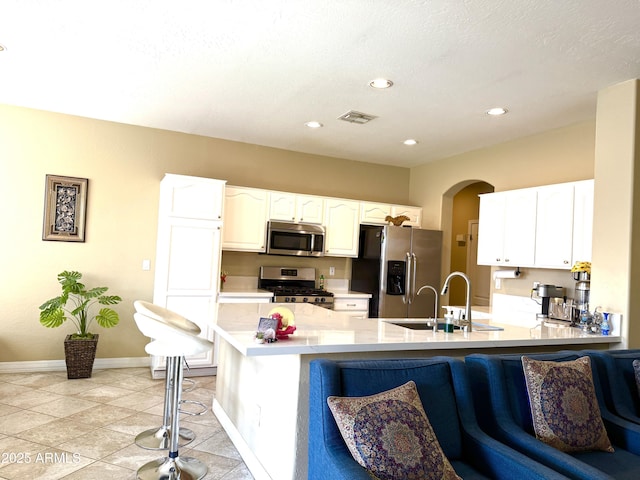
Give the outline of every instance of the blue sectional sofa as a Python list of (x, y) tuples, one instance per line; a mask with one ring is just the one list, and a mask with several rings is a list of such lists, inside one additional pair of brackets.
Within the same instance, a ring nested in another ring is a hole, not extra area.
[(436, 357), (423, 359), (389, 360), (353, 360), (345, 361), (313, 360), (310, 365), (309, 443), (309, 463), (308, 478), (312, 480), (371, 480), (369, 474), (352, 457), (341, 435), (327, 403), (328, 396), (353, 397), (366, 396), (389, 390), (413, 380), (416, 384), (420, 399), (437, 438), (444, 452), (459, 476), (466, 480), (483, 479), (527, 480), (544, 479), (551, 480), (568, 478), (551, 469), (530, 459), (485, 434), (477, 424), (466, 368), (462, 361), (446, 357)]
[[(595, 362), (591, 366), (598, 404), (604, 425), (616, 452), (593, 451), (565, 453), (542, 442), (535, 437), (526, 383), (522, 365), (522, 355), (495, 355), (473, 354), (464, 358), (473, 392), (477, 419), (482, 428), (493, 437), (570, 478), (588, 480), (602, 479), (635, 480), (640, 479), (640, 427), (613, 414), (606, 405)], [(584, 353), (572, 351), (549, 354), (531, 354), (526, 356), (539, 360), (561, 362), (574, 360)]]
[(640, 358), (640, 349), (632, 349), (628, 350), (590, 351), (585, 351), (595, 362), (601, 382), (607, 407), (615, 414), (633, 423), (640, 424), (640, 396), (634, 374), (633, 361)]

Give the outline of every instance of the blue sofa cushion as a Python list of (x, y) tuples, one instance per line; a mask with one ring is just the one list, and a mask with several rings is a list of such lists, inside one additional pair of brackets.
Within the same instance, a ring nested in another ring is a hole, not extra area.
[(639, 396), (640, 394), (640, 359), (635, 359), (632, 363), (634, 374), (635, 381), (638, 393)]
[(444, 454), (426, 415), (414, 381), (409, 381), (403, 385), (374, 395), (355, 397), (328, 396), (327, 402), (342, 435), (354, 459), (369, 471), (374, 479), (388, 480), (408, 478), (460, 480)]
[(536, 360), (523, 355), (522, 361), (535, 434), (538, 439), (564, 452), (573, 452), (589, 450), (601, 450), (609, 452), (613, 450), (603, 423), (594, 388), (590, 358), (585, 356), (572, 361), (561, 362)]

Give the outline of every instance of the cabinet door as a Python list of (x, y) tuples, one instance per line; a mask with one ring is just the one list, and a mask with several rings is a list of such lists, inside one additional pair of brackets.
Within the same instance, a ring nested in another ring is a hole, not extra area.
[(543, 268), (571, 269), (572, 263), (574, 188), (573, 184), (562, 184), (540, 187), (537, 192), (537, 211), (535, 253), (535, 266)]
[(324, 198), (320, 197), (304, 195), (297, 195), (296, 200), (297, 221), (307, 223), (318, 224), (322, 224), (324, 220)]
[(537, 194), (535, 189), (523, 189), (506, 192), (505, 201), (505, 206), (503, 246), (503, 253), (504, 265), (515, 266), (533, 266), (535, 255), (536, 215), (536, 202)]
[(504, 193), (488, 194), (480, 195), (479, 219), (477, 245), (477, 264), (482, 265), (503, 265), (503, 250), (505, 197)]
[(385, 204), (365, 202), (361, 202), (360, 207), (360, 222), (365, 224), (386, 225), (388, 222), (384, 219), (389, 215), (391, 215), (391, 205)]
[[(217, 296), (219, 282), (221, 222), (170, 217), (160, 217), (159, 224), (153, 302), (182, 315), (197, 324), (202, 329), (201, 336), (210, 340), (215, 337), (211, 326), (215, 321), (215, 300)], [(212, 351), (188, 358), (189, 364), (193, 367), (214, 367)], [(154, 366), (161, 367), (163, 359), (154, 358)]]
[(325, 247), (325, 255), (332, 256), (356, 257), (358, 248), (359, 224), (359, 202), (346, 200), (334, 199), (327, 199), (326, 203), (325, 226), (326, 230)]
[(402, 215), (409, 217), (409, 220), (404, 222), (402, 226), (412, 226), (420, 228), (422, 219), (422, 208), (418, 207), (404, 206), (395, 205), (391, 207), (391, 216), (395, 217)]
[(225, 204), (222, 249), (239, 251), (264, 252), (266, 239), (266, 227), (268, 208), (268, 191), (250, 188), (227, 186), (225, 190)]
[(221, 220), (223, 211), (223, 198), (225, 185), (225, 181), (196, 177), (166, 174), (161, 183), (160, 204), (160, 211), (162, 215), (166, 215), (187, 218)]
[(517, 190), (481, 195), (479, 215), (477, 264), (482, 265), (513, 266), (530, 266), (534, 265), (536, 218), (536, 189)]
[(594, 198), (594, 180), (586, 180), (588, 181), (576, 182), (574, 190), (573, 240), (572, 265), (580, 261), (591, 261), (592, 255), (593, 220)]
[(269, 218), (272, 220), (276, 220), (292, 222), (296, 222), (296, 195), (282, 192), (270, 192), (270, 201)]

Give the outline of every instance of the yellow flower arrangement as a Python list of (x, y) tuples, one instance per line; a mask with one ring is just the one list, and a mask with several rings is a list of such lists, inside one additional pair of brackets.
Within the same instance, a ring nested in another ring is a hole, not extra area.
[(591, 262), (582, 261), (578, 261), (572, 266), (571, 271), (572, 272), (586, 272), (591, 275)]

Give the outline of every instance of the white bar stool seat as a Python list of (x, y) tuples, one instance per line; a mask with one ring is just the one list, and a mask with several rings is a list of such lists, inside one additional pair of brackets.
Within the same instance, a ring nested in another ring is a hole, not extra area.
[[(139, 447), (152, 450), (165, 450), (170, 447), (171, 439), (169, 430), (171, 418), (171, 397), (172, 379), (170, 375), (165, 374), (165, 394), (164, 401), (163, 422), (161, 426), (143, 431), (135, 437), (135, 442)], [(150, 318), (167, 323), (181, 329), (198, 335), (201, 330), (197, 324), (174, 312), (146, 301), (138, 300), (133, 302), (136, 312), (141, 313)], [(181, 427), (178, 432), (178, 446), (184, 446), (190, 443), (196, 438), (196, 434), (190, 429)], [(144, 335), (152, 338), (154, 331), (152, 327), (148, 327), (144, 323), (138, 327)], [(170, 364), (174, 361), (172, 357), (167, 357), (166, 371), (168, 372), (172, 369)], [(161, 353), (154, 353), (147, 350), (149, 354), (156, 356), (166, 356)], [(189, 390), (182, 390), (183, 393)], [(185, 379), (193, 383), (190, 379)]]
[(167, 357), (167, 376), (170, 387), (169, 404), (171, 405), (169, 430), (170, 442), (168, 456), (149, 462), (138, 469), (137, 476), (138, 480), (199, 480), (207, 474), (207, 466), (197, 459), (189, 457), (180, 457), (178, 451), (179, 435), (171, 435), (171, 432), (179, 431), (179, 407), (182, 388), (183, 373), (182, 364), (185, 356), (196, 355), (213, 349), (213, 343), (198, 336), (193, 329), (189, 329), (189, 321), (173, 312), (167, 311), (166, 321), (161, 307), (156, 306), (150, 307), (138, 301), (134, 302), (137, 312), (134, 316), (137, 326), (144, 335), (154, 339), (144, 348), (149, 354)]

